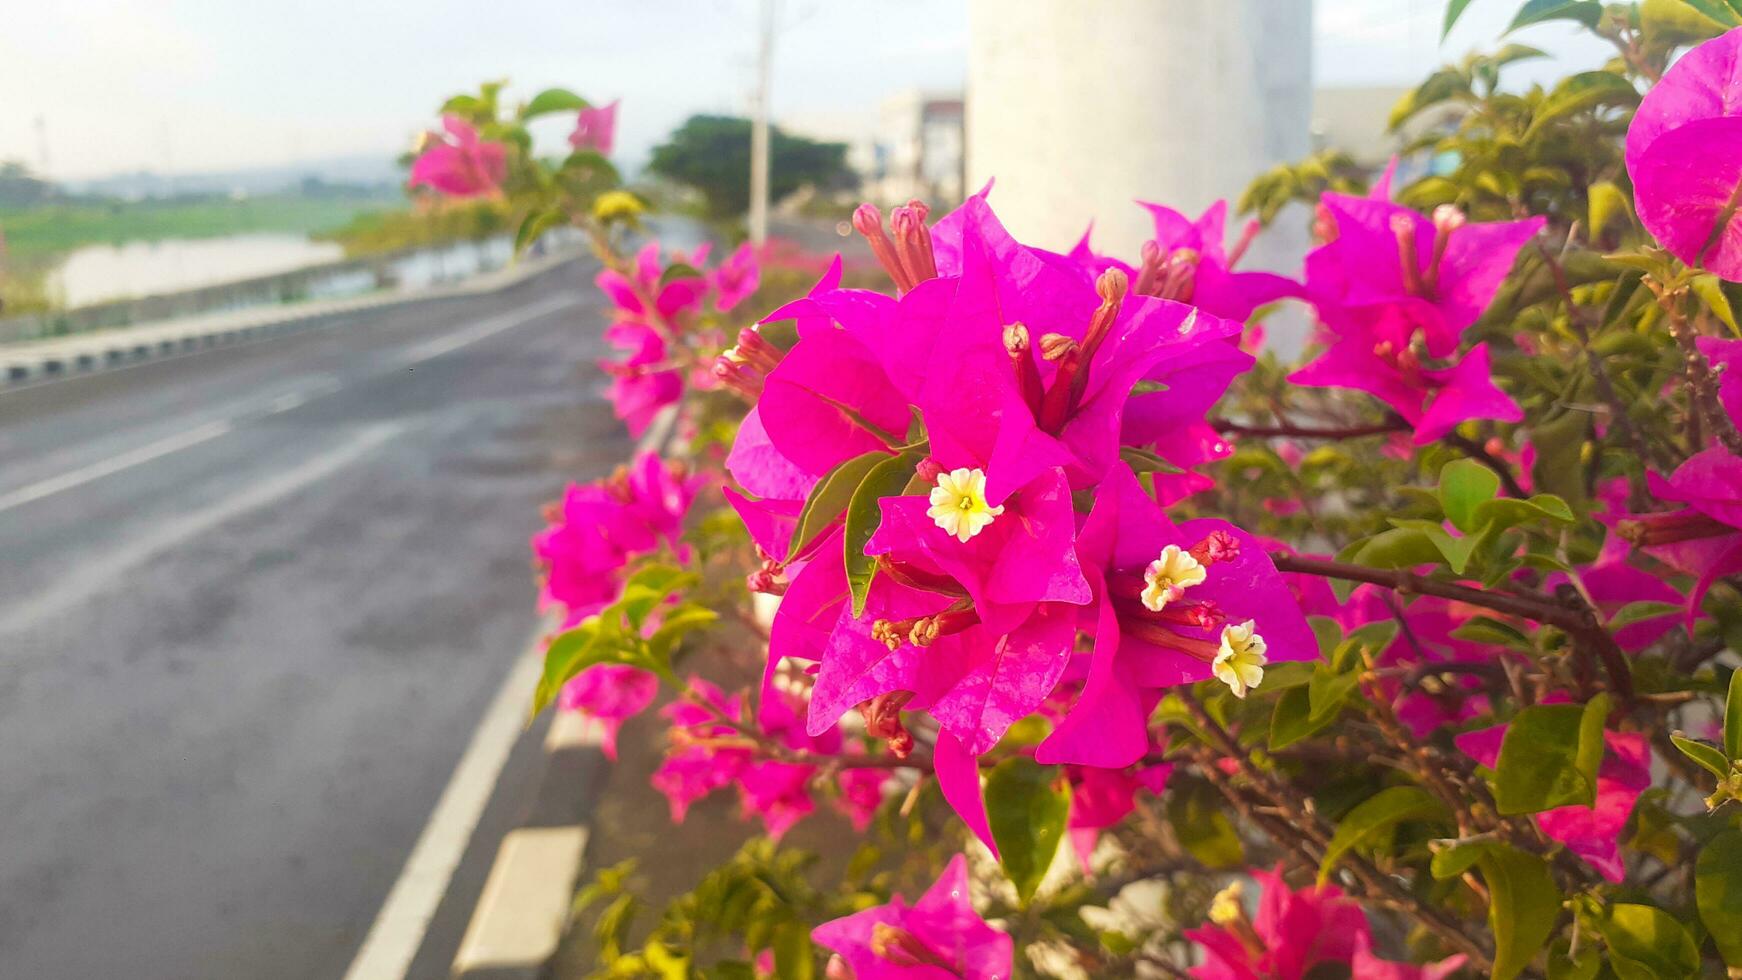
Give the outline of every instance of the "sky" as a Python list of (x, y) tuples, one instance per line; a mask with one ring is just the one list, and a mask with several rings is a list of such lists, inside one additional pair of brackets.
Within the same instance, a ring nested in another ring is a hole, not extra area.
[[(19, 159), (57, 179), (82, 179), (139, 170), (173, 173), (211, 172), (355, 155), (396, 156), (427, 126), (442, 98), (492, 78), (508, 78), (520, 98), (551, 84), (569, 87), (596, 101), (620, 98), (619, 151), (632, 165), (686, 116), (699, 111), (744, 112), (750, 102), (755, 60), (756, 0), (424, 0), (412, 4), (382, 0), (52, 0), (6, 4), (0, 24), (0, 160)], [(773, 115), (795, 128), (837, 138), (874, 120), (877, 101), (904, 88), (960, 89), (965, 72), (969, 23), (966, 0), (781, 0), (773, 88)], [(1313, 43), (1317, 85), (1403, 85), (1419, 80), (1433, 65), (1494, 41), (1521, 0), (1475, 0), (1443, 49), (1438, 41), (1445, 0), (1317, 0)], [(1553, 51), (1557, 63), (1528, 70), (1547, 77), (1600, 62), (1601, 46), (1566, 26), (1545, 24), (1515, 38)]]

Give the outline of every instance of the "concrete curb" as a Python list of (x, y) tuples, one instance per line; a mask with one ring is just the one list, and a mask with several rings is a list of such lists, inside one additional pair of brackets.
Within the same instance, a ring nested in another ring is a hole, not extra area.
[(64, 377), (135, 363), (148, 358), (184, 354), (219, 346), (254, 341), (327, 324), (348, 314), (434, 300), (483, 295), (504, 290), (583, 254), (580, 250), (564, 250), (517, 262), (452, 285), (410, 293), (377, 293), (348, 298), (223, 311), (155, 323), (0, 345), (0, 390), (7, 385)]
[[(592, 785), (603, 762), (599, 727), (577, 715), (557, 712), (545, 739), (546, 758), (532, 810), (521, 826), (503, 838), (452, 965), (451, 975), (462, 980), (536, 980), (557, 950), (568, 927), (573, 897), (584, 866)], [(671, 439), (676, 419), (675, 407), (667, 407), (637, 441), (634, 454), (662, 450)]]

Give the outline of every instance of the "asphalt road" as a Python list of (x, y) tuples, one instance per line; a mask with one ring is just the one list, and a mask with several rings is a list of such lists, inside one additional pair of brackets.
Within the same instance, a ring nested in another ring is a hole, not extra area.
[[(491, 699), (537, 628), (526, 540), (565, 481), (599, 476), (625, 455), (627, 442), (599, 396), (599, 308), (587, 268), (573, 262), (497, 295), (396, 307), (309, 332), (0, 393), (0, 978), (311, 978), (343, 976)], [(508, 825), (537, 764), (536, 729), (523, 736), (412, 974), (442, 976), (493, 847), (488, 832)]]

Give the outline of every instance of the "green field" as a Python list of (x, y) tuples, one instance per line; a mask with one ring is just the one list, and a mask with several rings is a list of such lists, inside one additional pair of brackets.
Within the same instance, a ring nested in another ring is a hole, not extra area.
[(362, 197), (293, 197), (285, 196), (233, 200), (215, 199), (61, 204), (19, 209), (0, 208), (0, 230), (9, 257), (22, 264), (90, 244), (173, 238), (200, 238), (250, 232), (312, 233), (340, 228), (362, 213), (390, 207), (394, 201)]

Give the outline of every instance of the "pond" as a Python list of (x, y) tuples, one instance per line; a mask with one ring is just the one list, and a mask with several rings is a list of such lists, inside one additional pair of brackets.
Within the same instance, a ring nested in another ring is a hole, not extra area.
[(44, 285), (49, 296), (56, 297), (63, 307), (74, 308), (110, 300), (161, 294), (282, 272), (343, 259), (343, 249), (335, 243), (316, 241), (295, 233), (251, 233), (201, 239), (171, 239), (84, 246), (69, 253), (46, 273)]

